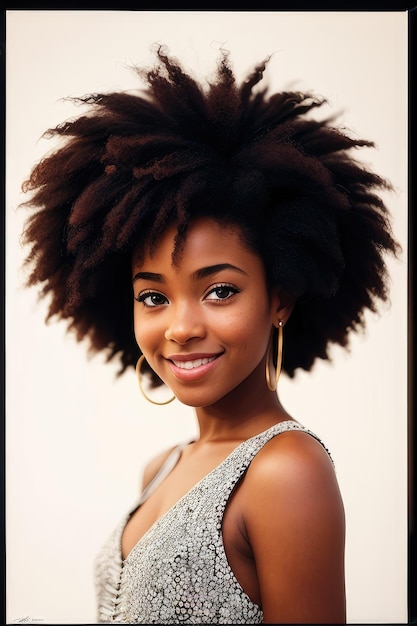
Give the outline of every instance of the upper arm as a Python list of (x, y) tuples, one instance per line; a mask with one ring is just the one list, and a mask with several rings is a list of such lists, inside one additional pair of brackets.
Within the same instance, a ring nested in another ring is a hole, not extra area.
[(254, 459), (246, 476), (246, 491), (244, 521), (255, 562), (265, 623), (345, 623), (344, 554), (345, 524), (343, 506), (334, 470), (329, 457), (321, 445), (308, 434), (300, 432), (291, 432), (282, 434), (270, 441)]

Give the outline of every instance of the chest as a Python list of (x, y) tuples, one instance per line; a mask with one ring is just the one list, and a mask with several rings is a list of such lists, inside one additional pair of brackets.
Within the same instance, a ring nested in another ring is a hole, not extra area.
[[(227, 618), (225, 623), (230, 623), (231, 614), (223, 615), (223, 611), (230, 612), (231, 606), (238, 616), (247, 614), (250, 618), (249, 623), (258, 623), (261, 615), (259, 607), (251, 598), (241, 583), (241, 571), (233, 558), (233, 568), (229, 562), (229, 553), (234, 540), (230, 535), (224, 542), (222, 525), (225, 508), (235, 514), (238, 506), (230, 496), (233, 489), (232, 481), (222, 481), (220, 477), (209, 475), (189, 491), (149, 528), (133, 548), (124, 562), (120, 582), (120, 594), (123, 604), (120, 608), (131, 624), (137, 622), (146, 615), (148, 620), (143, 623), (179, 623), (182, 613), (191, 622), (198, 618), (198, 623), (218, 623)], [(227, 524), (231, 528), (240, 528), (237, 524)]]
[[(214, 504), (220, 495), (222, 478), (220, 471), (218, 479), (220, 484), (216, 485), (216, 475), (211, 473), (224, 459), (227, 449), (223, 450), (211, 450), (203, 454), (195, 455), (188, 450), (184, 452), (176, 465), (166, 478), (162, 481), (151, 495), (131, 515), (124, 529), (121, 541), (122, 557), (126, 558), (133, 548), (156, 522), (165, 516), (167, 512), (197, 487), (202, 480), (211, 485), (214, 494), (217, 489), (218, 495), (213, 499)], [(208, 489), (205, 496), (210, 500), (211, 493)], [(239, 515), (237, 510), (234, 515)]]

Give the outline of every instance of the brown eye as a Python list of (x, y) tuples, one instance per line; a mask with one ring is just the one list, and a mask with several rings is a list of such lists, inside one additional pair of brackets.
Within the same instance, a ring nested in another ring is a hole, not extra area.
[(151, 307), (155, 307), (163, 305), (169, 303), (165, 296), (157, 292), (144, 292), (137, 297), (136, 300), (144, 304), (144, 306)]
[(219, 287), (214, 290), (216, 294), (219, 299), (225, 299), (230, 296), (231, 292), (230, 288), (224, 287)]
[(222, 284), (217, 286), (210, 290), (206, 297), (207, 300), (216, 301), (227, 300), (240, 291), (240, 290), (235, 287), (231, 285)]

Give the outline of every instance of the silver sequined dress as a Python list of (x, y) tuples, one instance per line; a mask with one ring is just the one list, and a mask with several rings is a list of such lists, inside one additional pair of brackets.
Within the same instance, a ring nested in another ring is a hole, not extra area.
[(129, 517), (167, 475), (178, 460), (183, 446), (175, 448), (159, 472), (145, 490), (132, 512), (125, 516), (99, 554), (96, 561), (96, 582), (98, 601), (98, 622), (105, 622), (159, 624), (254, 624), (262, 622), (262, 609), (251, 601), (238, 582), (227, 560), (222, 539), (221, 525), (226, 505), (233, 489), (248, 468), (254, 457), (272, 437), (289, 430), (302, 430), (319, 439), (297, 422), (289, 420), (278, 424), (240, 444), (229, 456), (190, 490), (161, 518), (157, 521), (139, 541), (124, 561), (121, 555), (121, 537)]

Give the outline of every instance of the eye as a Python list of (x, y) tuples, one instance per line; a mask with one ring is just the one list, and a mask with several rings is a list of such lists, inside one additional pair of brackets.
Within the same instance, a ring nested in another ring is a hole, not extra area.
[(213, 301), (224, 301), (230, 299), (234, 295), (240, 291), (239, 289), (232, 285), (224, 284), (217, 285), (209, 291), (205, 299)]
[(135, 299), (139, 302), (144, 304), (144, 306), (149, 307), (157, 307), (168, 303), (167, 298), (161, 294), (157, 292), (147, 291), (148, 292), (143, 292), (138, 295)]

